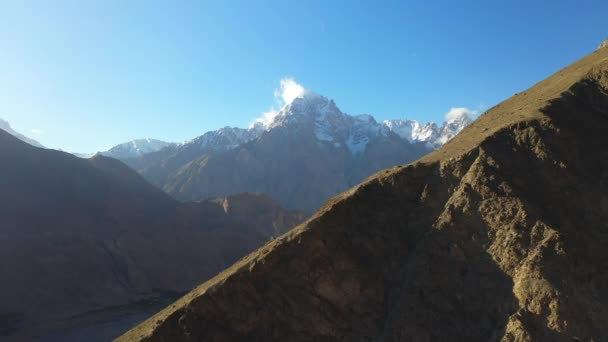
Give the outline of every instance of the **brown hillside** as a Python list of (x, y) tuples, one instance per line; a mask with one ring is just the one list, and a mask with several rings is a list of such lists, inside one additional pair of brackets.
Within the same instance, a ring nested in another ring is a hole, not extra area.
[(440, 150), (415, 163), (381, 172), (326, 204), (312, 219), (243, 259), (122, 337), (118, 341), (547, 341), (600, 341), (608, 335), (608, 158), (605, 138), (608, 131), (608, 48), (603, 48), (490, 110)]

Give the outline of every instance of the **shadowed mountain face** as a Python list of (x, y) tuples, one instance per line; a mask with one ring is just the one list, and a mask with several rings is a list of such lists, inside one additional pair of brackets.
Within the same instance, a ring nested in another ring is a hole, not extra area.
[(430, 123), (425, 125), (410, 120), (392, 120), (379, 123), (369, 115), (350, 116), (340, 111), (333, 101), (307, 90), (303, 95), (287, 105), (270, 120), (264, 123), (258, 122), (249, 129), (225, 128), (207, 133), (187, 143), (124, 161), (143, 175), (148, 180), (179, 200), (196, 200), (244, 192), (266, 193), (287, 208), (314, 212), (327, 200), (358, 183), (373, 173), (385, 168), (410, 162), (430, 152), (450, 139), (472, 121), (465, 112), (439, 126)]
[(66, 153), (32, 147), (0, 130), (0, 204), (0, 290), (2, 294), (0, 305), (0, 336), (52, 329), (57, 322), (69, 321), (69, 317), (89, 311), (142, 299), (162, 291), (187, 291), (275, 236), (279, 235), (303, 220), (302, 214), (283, 210), (266, 197), (255, 195), (238, 195), (214, 201), (181, 204), (147, 183), (139, 175), (117, 160), (101, 157), (84, 160)]
[(100, 154), (109, 157), (122, 160), (124, 159), (135, 158), (139, 157), (143, 155), (159, 151), (165, 148), (176, 146), (177, 144), (162, 141), (155, 139), (138, 139), (121, 144), (120, 144), (106, 151), (100, 152)]
[(608, 161), (604, 132), (608, 131), (608, 48), (603, 48), (490, 110), (444, 147), (413, 164), (382, 171), (326, 204), (313, 218), (240, 261), (122, 337), (120, 341), (256, 341), (269, 340), (314, 341), (598, 341), (608, 335)]
[(398, 139), (371, 142), (365, 154), (355, 159), (347, 149), (335, 150), (317, 142), (309, 129), (297, 133), (285, 128), (278, 128), (264, 134), (260, 139), (220, 154), (207, 154), (190, 162), (187, 167), (181, 169), (162, 187), (166, 192), (182, 200), (192, 200), (245, 191), (266, 193), (286, 207), (313, 212), (326, 200), (350, 187), (374, 172), (387, 166), (400, 164), (404, 161), (418, 158), (429, 151), (421, 145), (412, 145)]

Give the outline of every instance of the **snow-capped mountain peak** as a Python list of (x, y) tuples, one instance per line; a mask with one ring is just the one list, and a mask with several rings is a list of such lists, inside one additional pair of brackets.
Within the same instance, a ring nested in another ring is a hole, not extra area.
[(259, 124), (253, 126), (248, 129), (227, 126), (214, 131), (210, 131), (186, 143), (185, 145), (197, 145), (202, 150), (208, 150), (218, 152), (229, 150), (258, 137), (263, 132), (263, 128)]
[(446, 124), (464, 125), (468, 125), (472, 120), (472, 116), (476, 114), (476, 112), (466, 108), (461, 107), (457, 108), (452, 108), (446, 115)]
[(420, 140), (420, 125), (417, 121), (413, 120), (386, 120), (382, 122), (383, 125), (403, 139), (407, 140), (411, 143)]
[(282, 96), (290, 101), (281, 107), (280, 111), (266, 113), (263, 117), (257, 120), (249, 128), (257, 132), (270, 130), (280, 127), (289, 127), (293, 129), (301, 129), (305, 127), (312, 127), (314, 135), (319, 142), (326, 143), (331, 143), (336, 147), (346, 146), (354, 154), (362, 153), (371, 139), (379, 137), (385, 137), (391, 132), (410, 143), (425, 143), (429, 149), (436, 149), (455, 136), (459, 131), (472, 122), (470, 115), (474, 112), (464, 108), (452, 108), (446, 116), (446, 121), (440, 126), (432, 122), (422, 124), (415, 120), (388, 120), (378, 123), (373, 116), (366, 114), (351, 116), (342, 112), (336, 105), (334, 101), (296, 84), (290, 86), (296, 90), (291, 91), (291, 96)]
[(295, 98), (289, 103), (283, 106), (281, 110), (275, 113), (271, 112), (266, 114), (265, 120), (261, 119), (255, 121), (260, 122), (266, 130), (296, 122), (309, 119), (313, 119), (317, 121), (323, 121), (327, 120), (329, 115), (341, 113), (333, 101), (312, 91), (304, 90), (299, 96)]
[(116, 146), (106, 151), (99, 153), (102, 155), (118, 159), (123, 159), (136, 158), (146, 154), (159, 151), (162, 149), (175, 144), (154, 139), (137, 139)]
[[(280, 110), (267, 112), (262, 117), (255, 120), (248, 128), (224, 127), (204, 134), (182, 144), (177, 148), (213, 152), (226, 152), (260, 137), (266, 132), (277, 129), (285, 130), (290, 134), (297, 132), (311, 135), (320, 144), (336, 149), (346, 148), (354, 155), (358, 155), (366, 151), (368, 144), (375, 139), (390, 139), (393, 134), (411, 144), (423, 143), (430, 149), (436, 149), (453, 137), (473, 120), (469, 117), (472, 112), (464, 108), (453, 108), (446, 116), (446, 122), (440, 127), (432, 122), (422, 124), (415, 120), (386, 120), (378, 123), (372, 115), (362, 114), (353, 116), (343, 113), (333, 100), (305, 88), (291, 80), (281, 81), (281, 91), (275, 94), (279, 103), (283, 103)], [(172, 144), (150, 139), (142, 139), (119, 145), (103, 154), (123, 159), (136, 157), (165, 148)]]
[(446, 116), (446, 121), (440, 129), (439, 132), (439, 136), (434, 143), (434, 148), (437, 148), (444, 144), (458, 134), (460, 131), (473, 122), (472, 116), (476, 113), (472, 111), (465, 108), (452, 108)]
[(415, 120), (387, 120), (382, 123), (396, 134), (412, 143), (417, 142), (421, 142), (426, 143), (429, 148), (435, 149), (441, 146), (451, 139), (469, 124), (473, 122), (472, 116), (476, 113), (466, 108), (452, 108), (446, 115), (446, 121), (440, 126), (433, 122), (422, 124)]

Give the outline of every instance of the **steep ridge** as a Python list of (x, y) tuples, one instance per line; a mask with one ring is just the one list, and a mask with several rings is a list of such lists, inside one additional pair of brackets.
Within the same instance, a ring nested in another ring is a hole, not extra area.
[(301, 96), (285, 106), (271, 118), (254, 124), (248, 129), (226, 127), (217, 131), (209, 132), (185, 144), (124, 161), (149, 180), (179, 200), (196, 200), (243, 192), (266, 193), (287, 208), (314, 212), (328, 199), (358, 183), (378, 170), (412, 161), (426, 154), (449, 140), (472, 120), (465, 112), (440, 127), (434, 124), (421, 125), (412, 120), (392, 120), (379, 123), (370, 115), (351, 116), (344, 113), (337, 107), (334, 101), (310, 91), (305, 91)]
[(174, 144), (155, 152), (144, 154), (137, 158), (132, 158), (122, 159), (124, 162), (144, 176), (147, 180), (161, 188), (170, 181), (174, 173), (178, 170), (192, 162), (205, 156), (219, 154), (229, 151), (258, 137), (262, 131), (255, 129), (244, 129), (233, 127), (225, 127), (215, 131), (211, 131), (204, 134), (183, 144)]
[(43, 335), (58, 326), (69, 326), (76, 315), (110, 306), (125, 304), (152, 296), (162, 291), (182, 292), (190, 289), (272, 238), (279, 235), (303, 220), (303, 214), (282, 209), (266, 196), (243, 194), (212, 201), (181, 204), (149, 184), (138, 174), (119, 161), (100, 156), (86, 160), (58, 151), (34, 148), (0, 130), (0, 204), (0, 290), (3, 294), (0, 303), (0, 338), (14, 335), (16, 340), (30, 339), (30, 333)]
[(20, 140), (25, 142), (33, 146), (44, 148), (39, 142), (35, 140), (25, 136), (24, 135), (19, 133), (12, 129), (12, 128), (8, 122), (2, 119), (0, 119), (0, 129), (5, 131), (14, 136)]
[(382, 171), (327, 203), (313, 218), (243, 259), (123, 336), (118, 341), (239, 341), (264, 340), (317, 341), (445, 341), (598, 341), (608, 335), (608, 174), (608, 154), (603, 133), (608, 129), (608, 47), (597, 51), (525, 91), (491, 109), (441, 149), (415, 163)]

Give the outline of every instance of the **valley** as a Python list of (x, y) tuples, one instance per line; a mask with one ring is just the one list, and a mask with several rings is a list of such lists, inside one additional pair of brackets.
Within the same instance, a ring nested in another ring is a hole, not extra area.
[(599, 342), (608, 339), (608, 39), (608, 2), (594, 0), (583, 3), (539, 0), (534, 2), (314, 1), (48, 1), (0, 1), (0, 342), (229, 342), (270, 341), (309, 342), (435, 342)]

